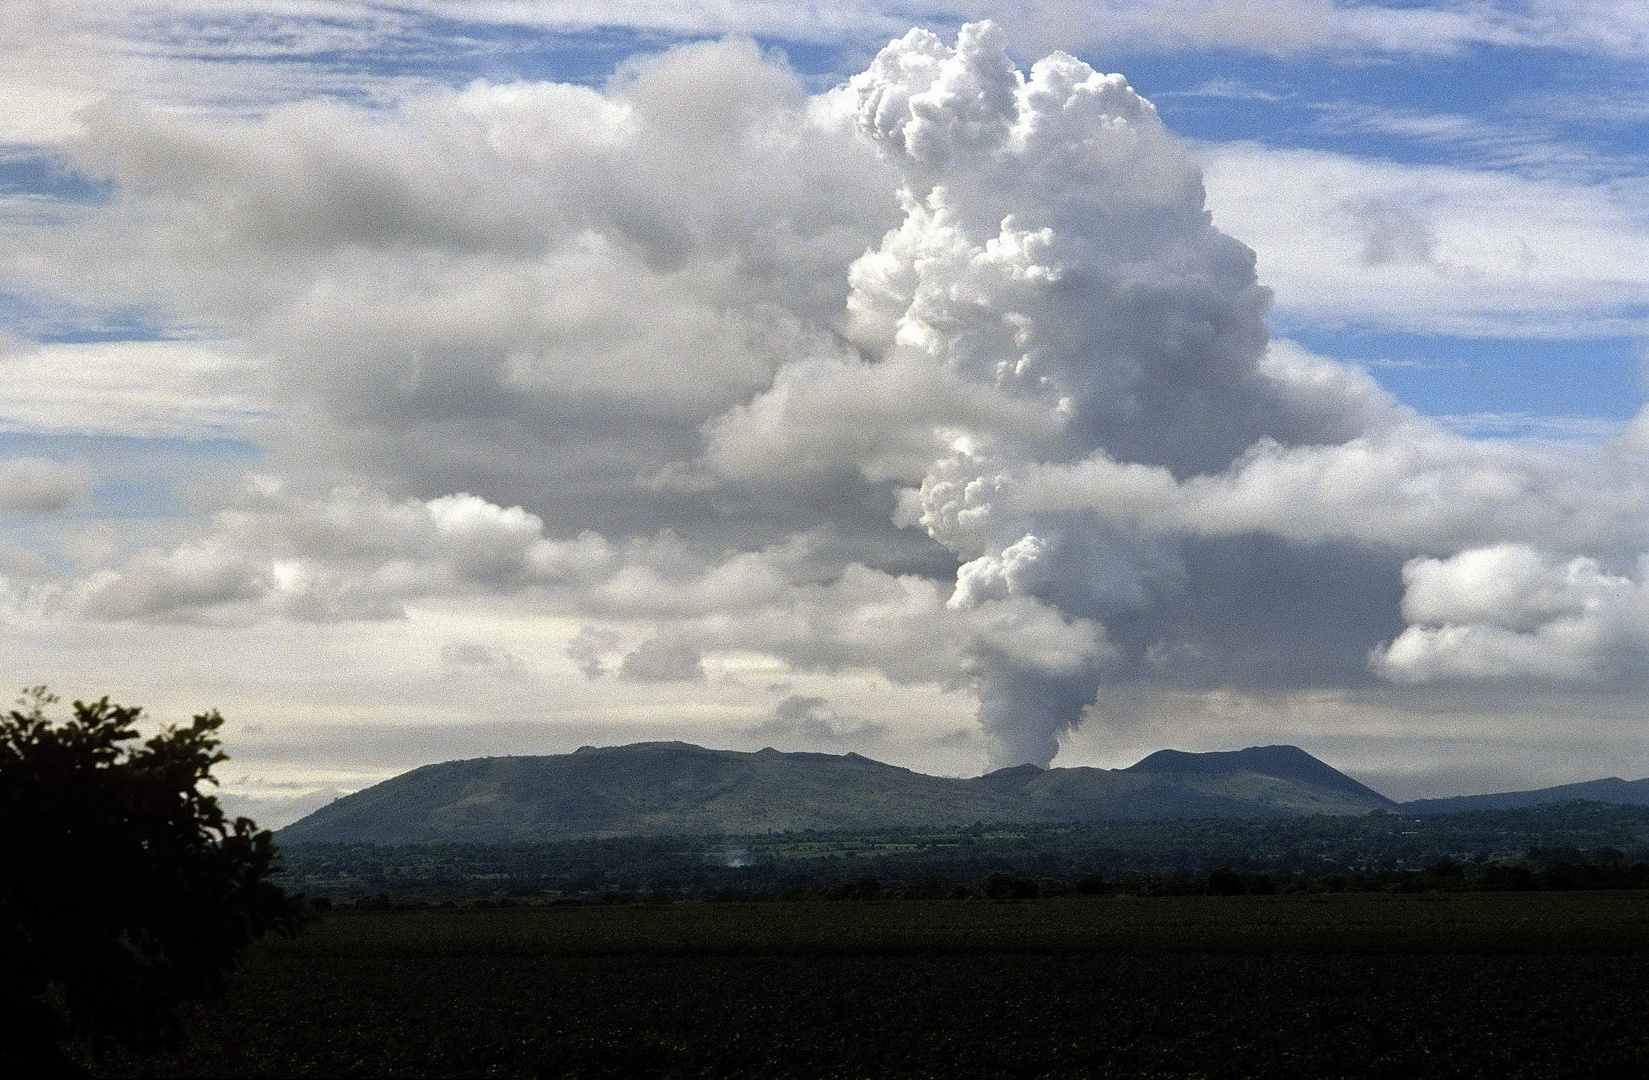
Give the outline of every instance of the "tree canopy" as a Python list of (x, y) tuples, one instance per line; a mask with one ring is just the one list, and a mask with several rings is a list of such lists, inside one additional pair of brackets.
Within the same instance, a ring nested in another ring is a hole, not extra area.
[(304, 904), (268, 880), (278, 864), (270, 834), (245, 817), (229, 820), (206, 785), (216, 785), (211, 769), (225, 759), (217, 734), (224, 721), (215, 710), (195, 715), (189, 725), (167, 725), (145, 740), (136, 729), (143, 709), (100, 700), (73, 703), (71, 717), (57, 722), (47, 715), (57, 698), (38, 686), (0, 717), (0, 1072), (17, 1076), (75, 1072), (60, 1046), (71, 1039), (96, 1050), (116, 1045), (149, 1050), (174, 1038), (183, 1003), (220, 994), (240, 952), (256, 937), (270, 931), (293, 933), (303, 920)]

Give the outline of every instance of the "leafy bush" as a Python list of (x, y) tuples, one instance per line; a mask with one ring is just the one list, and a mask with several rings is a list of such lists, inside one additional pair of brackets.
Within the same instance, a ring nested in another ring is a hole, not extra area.
[(74, 703), (72, 719), (56, 724), (45, 713), (57, 699), (42, 687), (26, 692), (17, 707), (0, 716), (0, 1073), (15, 1076), (73, 1073), (60, 1045), (73, 1038), (96, 1052), (117, 1045), (150, 1050), (174, 1038), (181, 1004), (220, 994), (237, 957), (250, 940), (270, 930), (292, 934), (304, 919), (304, 905), (267, 880), (277, 864), (271, 835), (246, 818), (227, 820), (215, 798), (200, 790), (224, 755), (215, 734), (224, 721), (215, 711), (196, 715), (189, 726), (169, 726), (134, 747), (141, 710), (101, 700)]

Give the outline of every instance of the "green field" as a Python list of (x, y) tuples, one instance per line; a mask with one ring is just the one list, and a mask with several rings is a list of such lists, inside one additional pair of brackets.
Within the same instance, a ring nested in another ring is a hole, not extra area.
[(1627, 892), (1064, 899), (1024, 903), (936, 902), (633, 905), (335, 912), (296, 939), (258, 947), (226, 1003), (195, 1018), (188, 1047), (167, 1058), (100, 1062), (100, 1075), (308, 1075), (656, 1077), (767, 1076), (798, 1077), (1317, 1077), (1634, 1077), (1649, 1072), (1649, 894)]

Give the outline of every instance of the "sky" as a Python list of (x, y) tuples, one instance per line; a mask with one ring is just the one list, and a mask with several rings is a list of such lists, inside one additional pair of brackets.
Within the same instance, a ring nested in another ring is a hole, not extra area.
[(1122, 767), (1152, 751), (1294, 743), (1399, 799), (1649, 773), (1649, 8), (1631, 0), (930, 3), (578, 3), (525, 0), (0, 0), (0, 622), (0, 666), (15, 684), (144, 705), (158, 721), (223, 710), (227, 805), (277, 826), (332, 798), (428, 762), (671, 738), (724, 748), (854, 752), (949, 776), (1023, 763)]

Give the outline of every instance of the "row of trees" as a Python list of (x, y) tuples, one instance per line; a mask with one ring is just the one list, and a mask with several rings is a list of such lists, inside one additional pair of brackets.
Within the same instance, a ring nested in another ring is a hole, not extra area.
[[(1448, 859), (1473, 878), (1521, 862), (1540, 883), (1549, 868), (1649, 863), (1649, 807), (1578, 803), (1424, 817), (1264, 819), (1067, 823), (759, 835), (727, 838), (684, 835), (510, 844), (436, 843), (424, 845), (296, 844), (287, 849), (283, 880), (295, 889), (340, 901), (383, 893), (399, 899), (461, 902), (523, 890), (519, 895), (596, 896), (612, 891), (640, 894), (656, 887), (677, 897), (710, 896), (726, 890), (777, 893), (799, 886), (810, 889), (871, 876), (885, 883), (912, 884), (931, 873), (953, 885), (980, 883), (993, 872), (1072, 883), (1093, 872), (1114, 880), (1199, 879), (1224, 866), (1244, 876), (1269, 875), (1282, 889), (1286, 880), (1339, 877), (1348, 882), (1409, 875)], [(729, 842), (747, 851), (746, 865), (729, 867), (721, 849)], [(1576, 871), (1571, 878), (1590, 880), (1598, 875)]]
[[(1649, 863), (1615, 860), (1603, 863), (1559, 863), (1535, 870), (1524, 864), (1490, 866), (1470, 875), (1460, 864), (1443, 861), (1421, 870), (1395, 870), (1363, 875), (1279, 875), (1240, 872), (1224, 866), (1206, 875), (1185, 877), (1126, 877), (1112, 880), (1093, 872), (1071, 880), (1029, 877), (998, 871), (970, 883), (957, 883), (931, 873), (915, 880), (884, 882), (874, 876), (763, 888), (720, 887), (707, 889), (658, 886), (638, 890), (602, 889), (565, 894), (515, 884), (466, 899), (431, 900), (427, 895), (378, 893), (343, 900), (340, 905), (360, 910), (465, 906), (475, 908), (553, 905), (665, 904), (684, 899), (728, 902), (946, 900), (1018, 901), (1118, 894), (1142, 897), (1187, 896), (1261, 896), (1359, 892), (1401, 893), (1483, 891), (1649, 890)], [(317, 908), (330, 909), (334, 901), (322, 897), (313, 901)]]

